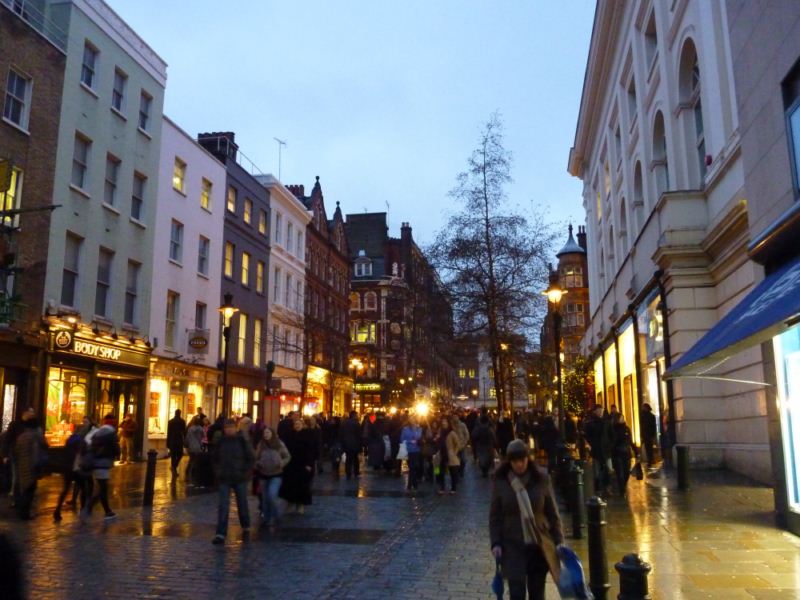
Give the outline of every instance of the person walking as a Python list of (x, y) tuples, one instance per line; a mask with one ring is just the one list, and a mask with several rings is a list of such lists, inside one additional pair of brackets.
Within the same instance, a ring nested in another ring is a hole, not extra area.
[(30, 414), (22, 422), (22, 427), (15, 439), (12, 452), (15, 471), (15, 479), (14, 502), (19, 517), (23, 520), (29, 520), (33, 518), (31, 512), (38, 480), (41, 474), (40, 469), (46, 445), (44, 438), (37, 419)]
[(120, 439), (120, 447), (121, 451), (120, 458), (120, 464), (130, 463), (134, 462), (135, 443), (135, 436), (137, 428), (137, 424), (131, 413), (127, 413), (119, 427)]
[(283, 478), (279, 494), (289, 505), (289, 510), (303, 515), (306, 506), (312, 504), (311, 482), (313, 477), (314, 459), (313, 441), (306, 432), (303, 420), (298, 418), (294, 422), (293, 432), (284, 441), (291, 457), (289, 462), (283, 471)]
[(545, 584), (548, 571), (557, 582), (560, 575), (560, 563), (555, 549), (563, 542), (562, 526), (549, 475), (530, 460), (528, 446), (521, 440), (513, 440), (506, 448), (504, 461), (496, 470), (489, 517), (489, 527), (491, 551), (496, 560), (500, 563), (503, 577), (508, 581), (510, 600), (545, 600)]
[(470, 442), (470, 432), (465, 422), (455, 414), (451, 419), (451, 423), (455, 432), (457, 433), (460, 447), (458, 454), (459, 462), (459, 477), (462, 478), (464, 477), (466, 462), (466, 449)]
[(267, 427), (263, 430), (262, 438), (257, 446), (255, 468), (259, 483), (260, 513), (264, 523), (272, 529), (277, 525), (280, 517), (280, 510), (278, 500), (278, 494), (281, 487), (283, 471), (292, 459), (286, 446), (271, 428)]
[(169, 451), (171, 462), (171, 471), (174, 479), (178, 477), (178, 466), (183, 456), (186, 430), (186, 422), (181, 416), (181, 409), (176, 409), (173, 418), (168, 422), (166, 443)]
[(514, 438), (514, 432), (512, 422), (501, 412), (496, 425), (496, 439), (500, 453), (504, 454), (508, 445)]
[(604, 408), (598, 404), (588, 416), (584, 429), (585, 438), (590, 447), (590, 455), (592, 459), (596, 493), (600, 495), (604, 494), (610, 485), (608, 467), (608, 463), (611, 459), (611, 446), (612, 440), (610, 422), (603, 416)]
[(458, 434), (452, 426), (451, 421), (448, 417), (442, 417), (440, 421), (440, 426), (436, 440), (439, 458), (439, 472), (437, 479), (439, 487), (438, 494), (445, 495), (445, 478), (448, 473), (450, 477), (450, 495), (456, 494), (460, 462), (459, 461), (458, 454), (460, 447), (460, 439)]
[(612, 415), (612, 445), (611, 454), (618, 490), (621, 496), (626, 496), (627, 485), (631, 471), (631, 457), (636, 455), (636, 450), (632, 438), (632, 434), (630, 429), (621, 413), (617, 412)]
[[(57, 500), (56, 507), (53, 514), (53, 521), (58, 522), (62, 521), (61, 509), (64, 502), (71, 489), (73, 489), (72, 504), (75, 504), (77, 493), (85, 488), (80, 469), (80, 462), (85, 436), (94, 428), (88, 417), (84, 417), (84, 425), (67, 439), (63, 460), (60, 469), (63, 480), (62, 490)], [(81, 493), (81, 508), (86, 507), (86, 495)]]
[(416, 491), (418, 487), (418, 482), (422, 475), (422, 466), (421, 443), (423, 432), (416, 418), (413, 415), (409, 420), (408, 424), (403, 427), (400, 437), (400, 443), (406, 446), (409, 475), (408, 479), (407, 490), (412, 491)]
[[(99, 428), (93, 430), (85, 437), (88, 456), (84, 459), (90, 468), (87, 486), (86, 503), (81, 512), (83, 518), (89, 517), (95, 504), (99, 501), (104, 509), (106, 521), (115, 518), (116, 514), (110, 508), (108, 492), (110, 473), (116, 459), (120, 453), (120, 446), (115, 424), (114, 414), (107, 414), (103, 420), (103, 425)], [(96, 495), (94, 491), (94, 482), (96, 482)]]
[(195, 416), (191, 421), (185, 437), (185, 446), (189, 456), (189, 460), (185, 474), (187, 482), (193, 482), (199, 458), (203, 451), (203, 439), (205, 434), (200, 417)]
[(341, 446), (345, 454), (345, 473), (348, 480), (353, 476), (359, 477), (360, 473), (360, 457), (363, 444), (361, 428), (356, 411), (351, 411), (348, 418), (341, 424), (338, 435)]
[(549, 415), (544, 417), (540, 426), (540, 439), (541, 447), (546, 451), (548, 462), (548, 472), (551, 473), (555, 471), (558, 465), (559, 449), (564, 448), (564, 443), (553, 416)]
[(657, 420), (650, 404), (644, 403), (642, 406), (642, 411), (640, 417), (640, 425), (642, 441), (648, 466), (652, 468), (655, 462), (654, 455), (654, 448), (656, 444), (657, 432)]
[(247, 486), (252, 474), (255, 461), (255, 457), (252, 445), (245, 435), (237, 431), (236, 421), (232, 419), (225, 419), (223, 427), (223, 433), (216, 444), (214, 452), (214, 461), (215, 471), (218, 483), (218, 509), (216, 533), (211, 542), (216, 545), (224, 544), (227, 535), (230, 506), (230, 492), (234, 491), (240, 525), (245, 533), (249, 532), (250, 524), (249, 506), (247, 500)]
[(487, 478), (490, 471), (494, 463), (495, 449), (495, 436), (490, 424), (489, 418), (486, 414), (482, 414), (472, 432), (472, 442), (473, 448), (477, 457), (477, 463), (483, 477)]

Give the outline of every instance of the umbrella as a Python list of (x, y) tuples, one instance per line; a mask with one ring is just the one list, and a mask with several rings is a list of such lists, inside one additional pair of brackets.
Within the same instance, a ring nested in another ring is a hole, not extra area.
[(504, 592), (504, 584), (503, 579), (501, 574), (500, 563), (499, 559), (496, 559), (496, 571), (492, 583), (491, 587), (492, 591), (496, 596), (498, 600), (503, 600)]

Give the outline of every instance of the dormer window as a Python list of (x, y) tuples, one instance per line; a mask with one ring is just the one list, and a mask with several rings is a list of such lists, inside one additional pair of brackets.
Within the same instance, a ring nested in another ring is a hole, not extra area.
[(355, 262), (355, 277), (366, 277), (372, 275), (372, 262), (366, 255), (365, 250), (359, 250), (358, 256)]

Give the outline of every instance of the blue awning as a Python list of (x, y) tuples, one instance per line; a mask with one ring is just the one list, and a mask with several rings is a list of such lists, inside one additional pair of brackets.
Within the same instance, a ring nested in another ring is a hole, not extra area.
[(797, 257), (768, 276), (722, 319), (717, 323), (664, 373), (664, 379), (691, 376), (702, 376), (735, 354), (747, 348), (767, 341), (800, 321), (800, 257)]

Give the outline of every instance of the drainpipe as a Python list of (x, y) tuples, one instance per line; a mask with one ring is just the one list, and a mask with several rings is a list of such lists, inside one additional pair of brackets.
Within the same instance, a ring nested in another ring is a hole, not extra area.
[[(667, 303), (666, 292), (662, 278), (664, 275), (664, 270), (658, 270), (653, 274), (658, 286), (660, 299), (656, 309), (661, 312), (662, 320), (664, 353), (665, 355), (665, 363), (667, 370), (671, 365), (671, 356), (670, 333), (668, 315), (668, 307)], [(667, 392), (669, 439), (669, 445), (671, 449), (676, 444), (676, 423), (674, 405), (674, 395), (673, 380), (669, 379), (666, 383)]]

